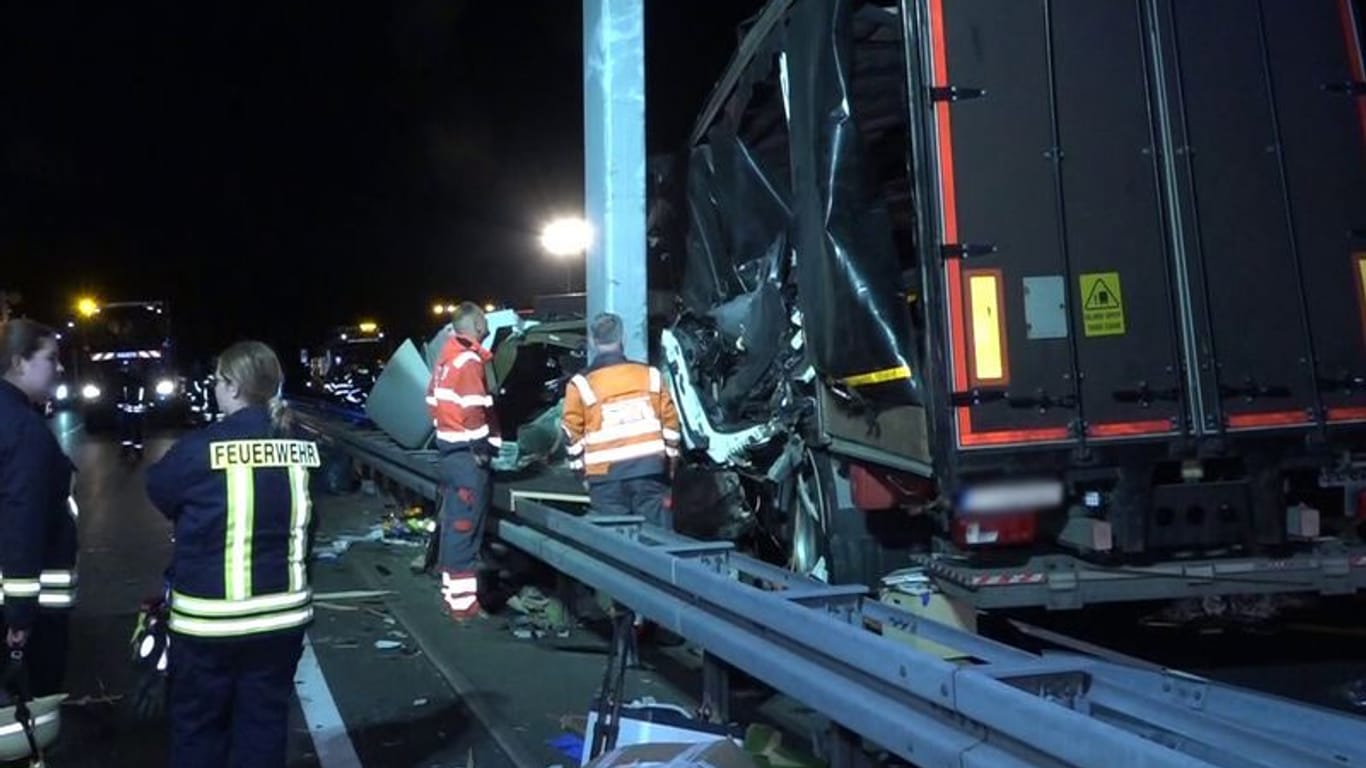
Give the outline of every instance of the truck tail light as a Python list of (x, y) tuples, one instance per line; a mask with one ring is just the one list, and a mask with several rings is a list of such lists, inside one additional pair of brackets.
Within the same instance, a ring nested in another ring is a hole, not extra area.
[(1034, 543), (1038, 532), (1038, 515), (1034, 510), (997, 513), (959, 513), (954, 517), (952, 525), (952, 539), (957, 546), (964, 549), (976, 547), (1019, 545)]

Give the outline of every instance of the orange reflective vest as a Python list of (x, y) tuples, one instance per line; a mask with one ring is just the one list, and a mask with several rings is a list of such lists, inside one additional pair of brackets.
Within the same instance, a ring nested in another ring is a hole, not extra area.
[(666, 473), (670, 459), (678, 455), (680, 434), (677, 412), (659, 370), (651, 366), (614, 357), (598, 361), (600, 365), (573, 377), (566, 389), (563, 416), (563, 430), (567, 439), (571, 467), (583, 470), (590, 480), (623, 479)]
[(471, 445), (485, 441), (495, 448), (502, 444), (493, 407), (493, 398), (487, 390), (484, 365), (492, 356), (475, 340), (456, 333), (448, 339), (442, 349), (428, 385), (426, 401), (430, 408), (438, 440), (457, 445)]

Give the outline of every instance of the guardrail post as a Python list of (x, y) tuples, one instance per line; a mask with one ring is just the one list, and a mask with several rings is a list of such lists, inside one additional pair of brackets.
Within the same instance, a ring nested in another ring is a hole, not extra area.
[(702, 657), (703, 693), (700, 713), (704, 719), (723, 725), (730, 723), (730, 680), (729, 667), (714, 655), (704, 652)]
[(870, 768), (871, 761), (865, 750), (862, 737), (847, 728), (832, 722), (826, 733), (827, 762), (828, 768)]

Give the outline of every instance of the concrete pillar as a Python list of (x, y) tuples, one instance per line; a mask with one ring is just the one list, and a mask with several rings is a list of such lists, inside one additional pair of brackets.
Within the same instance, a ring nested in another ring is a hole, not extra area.
[(647, 360), (646, 189), (644, 33), (644, 0), (583, 0), (586, 217), (594, 232), (585, 260), (589, 318), (604, 310), (618, 313), (624, 321), (626, 352), (631, 359)]

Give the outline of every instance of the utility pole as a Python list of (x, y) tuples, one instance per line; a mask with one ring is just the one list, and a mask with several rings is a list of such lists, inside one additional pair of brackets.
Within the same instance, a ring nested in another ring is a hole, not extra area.
[(594, 234), (585, 257), (586, 288), (589, 319), (602, 311), (613, 311), (624, 320), (626, 353), (634, 360), (648, 360), (645, 153), (644, 0), (584, 0), (585, 195), (585, 213)]

